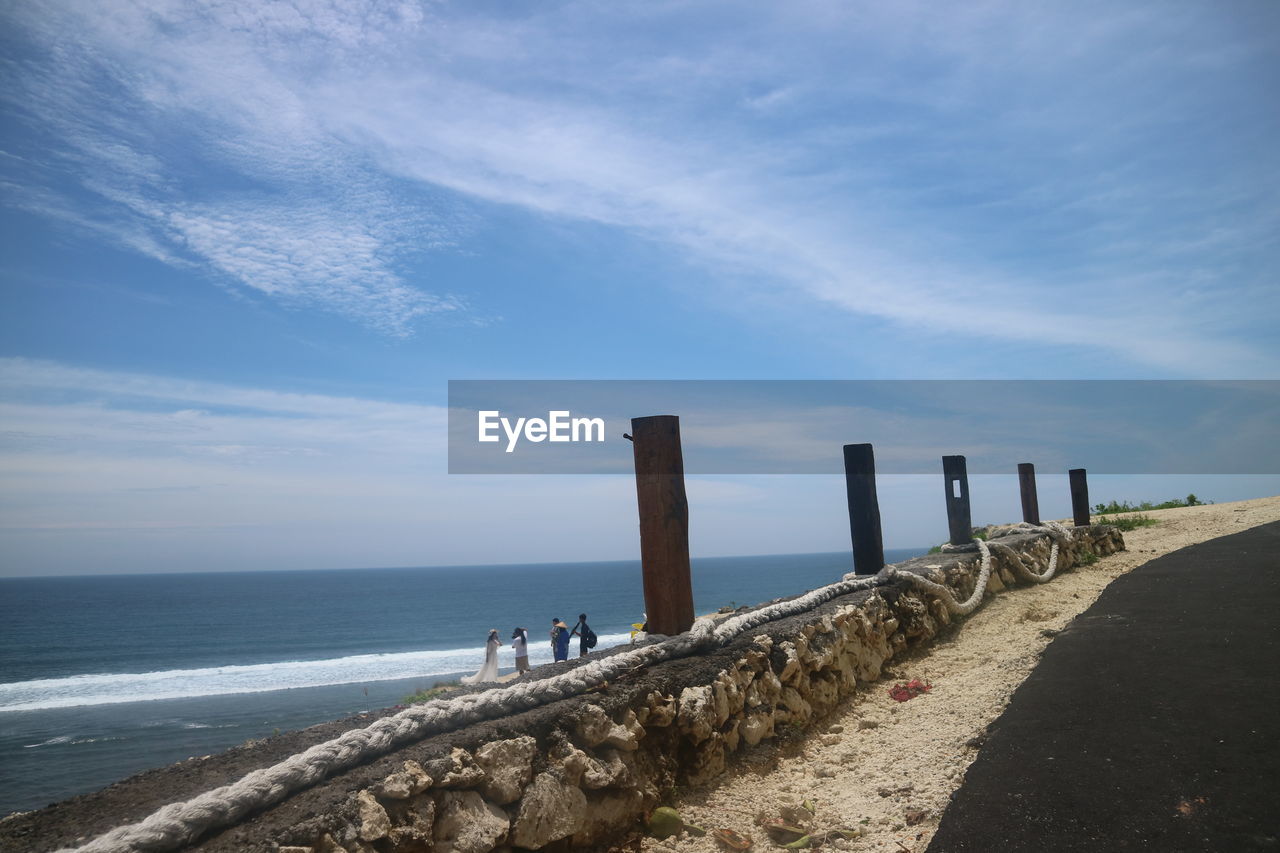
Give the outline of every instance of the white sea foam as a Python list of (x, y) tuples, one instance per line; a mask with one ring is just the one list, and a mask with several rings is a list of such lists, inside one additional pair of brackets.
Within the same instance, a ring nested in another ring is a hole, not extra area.
[(65, 745), (77, 745), (101, 742), (124, 740), (120, 737), (81, 738), (79, 739), (74, 739), (70, 736), (59, 736), (39, 743), (29, 744), (25, 744), (23, 748), (30, 749), (48, 746)]
[[(440, 676), (476, 671), (483, 664), (484, 649), (469, 648), (384, 654), (358, 655), (326, 660), (278, 662), (140, 673), (75, 675), (69, 677), (0, 683), (0, 712), (32, 711), (59, 708), (272, 691), (286, 689)], [(530, 663), (547, 663), (551, 658), (549, 642), (530, 639)], [(628, 634), (600, 635), (598, 648), (602, 649), (628, 641)], [(514, 666), (509, 644), (500, 649), (500, 666)], [(577, 641), (570, 645), (570, 655), (577, 655)]]

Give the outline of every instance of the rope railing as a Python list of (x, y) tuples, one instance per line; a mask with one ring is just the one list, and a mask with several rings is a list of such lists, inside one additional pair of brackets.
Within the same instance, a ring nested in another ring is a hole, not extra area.
[[(333, 775), (423, 739), (582, 694), (633, 669), (727, 645), (747, 631), (767, 623), (809, 611), (837, 597), (903, 579), (943, 600), (954, 614), (969, 614), (979, 605), (991, 572), (991, 553), (987, 543), (977, 540), (983, 563), (971, 597), (959, 603), (949, 588), (912, 573), (893, 568), (871, 577), (846, 576), (842, 580), (791, 599), (756, 609), (720, 622), (707, 618), (697, 620), (688, 632), (645, 646), (602, 658), (554, 676), (417, 705), (348, 732), (192, 799), (164, 806), (141, 821), (113, 829), (77, 848), (65, 848), (57, 853), (167, 853), (193, 841), (208, 832), (231, 825)], [(995, 543), (997, 547), (1015, 554), (1014, 569), (1031, 581), (1046, 582), (1056, 571), (1059, 541), (1070, 541), (1070, 531), (1052, 523), (1038, 527), (1020, 524), (1006, 533), (1045, 533), (1054, 540), (1048, 569), (1042, 575), (1031, 572), (1007, 544)]]

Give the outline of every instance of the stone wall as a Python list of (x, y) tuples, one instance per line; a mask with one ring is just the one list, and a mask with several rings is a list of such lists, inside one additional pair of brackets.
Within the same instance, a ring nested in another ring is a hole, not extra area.
[[(203, 850), (280, 850), (289, 853), (383, 853), (419, 851), (474, 853), (520, 849), (599, 849), (641, 830), (643, 816), (670, 796), (676, 785), (687, 788), (715, 780), (743, 751), (821, 719), (861, 685), (876, 681), (885, 663), (945, 631), (953, 619), (940, 601), (902, 580), (875, 589), (840, 597), (806, 614), (775, 622), (712, 653), (668, 662), (633, 673), (596, 691), (493, 723), (474, 726), (425, 741), (329, 781), (199, 845)], [(978, 574), (978, 555), (966, 553), (929, 555), (898, 566), (946, 584), (962, 598), (971, 593)], [(1076, 528), (1074, 541), (1059, 556), (1059, 572), (1075, 565), (1087, 551), (1100, 556), (1124, 549), (1121, 533), (1110, 527)], [(1038, 572), (1048, 563), (1047, 537), (1017, 536), (1004, 539)], [(1017, 583), (1006, 557), (996, 551), (987, 592), (996, 593)]]

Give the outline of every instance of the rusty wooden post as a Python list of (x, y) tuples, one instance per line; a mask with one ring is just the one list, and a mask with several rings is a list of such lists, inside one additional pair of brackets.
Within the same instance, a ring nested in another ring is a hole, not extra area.
[(960, 455), (942, 457), (946, 492), (946, 503), (951, 545), (963, 545), (972, 542), (972, 531), (969, 490), (965, 457)]
[(1072, 469), (1068, 471), (1073, 515), (1073, 522), (1075, 526), (1089, 526), (1091, 522), (1086, 473), (1086, 469)]
[(872, 444), (845, 444), (843, 448), (846, 479), (846, 486), (853, 552), (854, 572), (860, 575), (874, 575), (885, 566), (880, 515), (876, 487), (874, 459)]
[(664, 415), (631, 419), (638, 502), (643, 586), (649, 632), (657, 634), (673, 635), (685, 632), (692, 626), (694, 617), (688, 538), (688, 507), (685, 488), (678, 416)]
[(1017, 467), (1020, 489), (1022, 512), (1023, 521), (1035, 525), (1041, 524), (1038, 506), (1038, 496), (1037, 492), (1034, 465), (1030, 463), (1020, 463)]

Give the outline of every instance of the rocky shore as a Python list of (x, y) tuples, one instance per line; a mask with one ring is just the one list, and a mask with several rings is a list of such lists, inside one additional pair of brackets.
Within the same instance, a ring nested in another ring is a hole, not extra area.
[[(203, 840), (191, 849), (313, 853), (423, 851), (474, 853), (520, 849), (603, 849), (619, 846), (662, 853), (724, 849), (714, 836), (752, 838), (758, 851), (772, 846), (762, 824), (783, 819), (836, 850), (923, 850), (948, 799), (983, 740), (983, 732), (1057, 630), (1090, 604), (1111, 579), (1160, 553), (1280, 517), (1280, 498), (1151, 513), (1162, 524), (1128, 533), (1128, 553), (1113, 528), (1084, 528), (1059, 557), (1063, 573), (1044, 586), (1021, 586), (1009, 556), (996, 552), (987, 601), (975, 614), (957, 623), (938, 599), (904, 582), (838, 597), (809, 612), (772, 622), (722, 648), (629, 673), (596, 690), (530, 711), (427, 739), (328, 780)], [(39, 851), (81, 843), (120, 823), (139, 819), (161, 805), (206, 791), (369, 719), (341, 721), (151, 772), (99, 792), (0, 822), (0, 849)], [(934, 555), (909, 562), (906, 567), (968, 595), (978, 574), (973, 553)], [(660, 807), (671, 808), (696, 829), (661, 839), (641, 836), (642, 821)], [(1048, 563), (1049, 547), (1044, 537), (1018, 536), (1007, 539), (1038, 572)], [(890, 687), (914, 680), (930, 686), (905, 702), (889, 698)], [(541, 668), (534, 678), (549, 677), (578, 665), (571, 662)]]

